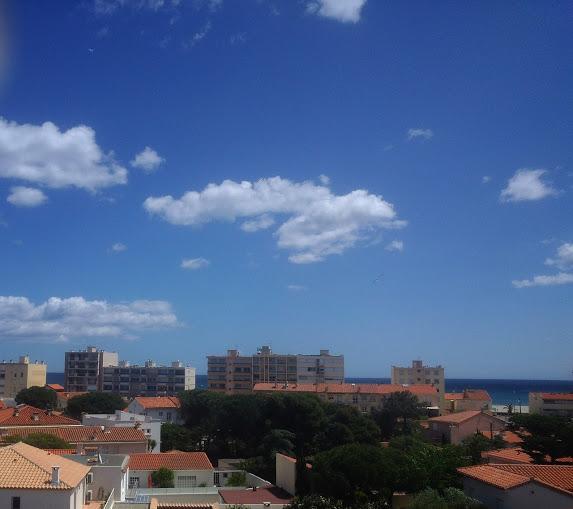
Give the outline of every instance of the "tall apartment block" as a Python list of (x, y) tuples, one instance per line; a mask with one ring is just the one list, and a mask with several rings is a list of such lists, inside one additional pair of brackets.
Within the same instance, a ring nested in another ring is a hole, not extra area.
[(47, 365), (42, 362), (38, 362), (30, 363), (29, 356), (20, 356), (18, 362), (4, 362), (0, 363), (0, 397), (9, 398), (14, 398), (20, 390), (29, 388), (33, 386), (38, 386), (43, 387), (46, 383)]
[(145, 366), (131, 365), (125, 361), (121, 361), (119, 366), (103, 367), (103, 392), (113, 392), (127, 397), (140, 396), (174, 396), (185, 390), (193, 390), (195, 386), (195, 368), (186, 366), (181, 361), (173, 361), (170, 366), (158, 366), (153, 360), (145, 361)]
[(311, 384), (316, 383), (344, 383), (344, 355), (331, 355), (328, 350), (321, 350), (319, 355), (285, 354), (274, 354), (269, 346), (262, 346), (255, 355), (242, 356), (238, 350), (228, 350), (226, 356), (208, 356), (208, 386), (209, 390), (230, 394), (251, 392), (255, 384), (260, 382), (297, 383)]
[(440, 396), (440, 408), (444, 409), (445, 383), (445, 372), (443, 366), (424, 366), (422, 360), (414, 360), (411, 367), (400, 367), (392, 366), (391, 373), (391, 384), (431, 384), (436, 387)]
[(92, 346), (88, 346), (86, 350), (65, 352), (65, 378), (64, 382), (65, 390), (69, 392), (84, 392), (101, 391), (103, 386), (103, 368), (111, 366), (118, 366), (118, 356), (117, 352), (107, 352)]

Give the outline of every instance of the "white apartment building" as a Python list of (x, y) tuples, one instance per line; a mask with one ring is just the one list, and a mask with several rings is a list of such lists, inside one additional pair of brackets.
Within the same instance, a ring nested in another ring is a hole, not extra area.
[(101, 391), (103, 383), (103, 368), (109, 366), (118, 366), (118, 356), (117, 352), (108, 352), (100, 350), (93, 346), (88, 346), (86, 350), (65, 352), (65, 379), (64, 384), (66, 392), (86, 392)]
[(422, 360), (414, 360), (410, 367), (391, 366), (391, 384), (409, 384), (413, 385), (424, 384), (430, 384), (435, 386), (440, 396), (440, 408), (444, 409), (445, 383), (445, 369), (441, 366), (425, 366)]
[(43, 362), (38, 362), (30, 363), (29, 356), (25, 355), (19, 357), (18, 362), (8, 361), (2, 361), (0, 364), (0, 398), (14, 398), (21, 390), (36, 386), (43, 387), (46, 383), (47, 365)]
[(569, 417), (573, 417), (573, 393), (551, 393), (531, 392), (529, 395), (529, 413), (538, 413), (544, 415), (553, 415)]
[(180, 413), (180, 403), (179, 398), (172, 396), (159, 396), (155, 397), (137, 397), (132, 400), (127, 407), (127, 411), (139, 415), (148, 417), (155, 421), (163, 423), (176, 423), (180, 424), (183, 422)]

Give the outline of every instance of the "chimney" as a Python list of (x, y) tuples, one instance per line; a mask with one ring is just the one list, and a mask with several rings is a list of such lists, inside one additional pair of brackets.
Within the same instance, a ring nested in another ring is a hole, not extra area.
[(60, 467), (58, 466), (52, 466), (52, 475), (51, 482), (52, 486), (58, 486), (60, 482), (60, 475), (59, 471)]

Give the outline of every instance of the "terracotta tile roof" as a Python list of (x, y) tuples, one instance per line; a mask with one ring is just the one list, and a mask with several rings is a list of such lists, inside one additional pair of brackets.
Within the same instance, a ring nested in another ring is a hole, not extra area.
[(495, 463), (499, 464), (512, 463), (518, 463), (529, 464), (533, 462), (532, 457), (520, 449), (509, 448), (505, 449), (494, 450), (482, 452), (482, 457), (487, 460), (489, 464)]
[(542, 399), (547, 400), (551, 400), (556, 401), (554, 400), (565, 401), (573, 401), (573, 393), (541, 393), (541, 395)]
[[(63, 490), (74, 489), (84, 478), (90, 470), (90, 467), (78, 463), (61, 457), (56, 457), (44, 451), (21, 442), (0, 449), (0, 489), (36, 489)], [(58, 485), (52, 485), (52, 466), (59, 466), (60, 481)]]
[(0, 441), (2, 441), (4, 436), (18, 436), (23, 437), (37, 433), (43, 433), (57, 436), (62, 439), (71, 444), (84, 443), (93, 443), (106, 442), (110, 443), (125, 442), (148, 442), (143, 430), (129, 427), (112, 427), (102, 430), (100, 426), (70, 426), (68, 427), (50, 427), (38, 428), (22, 427), (0, 430)]
[(157, 506), (158, 509), (213, 509), (213, 506), (209, 504), (196, 504), (181, 502), (160, 502)]
[(0, 409), (2, 409), (6, 407), (6, 406), (3, 401), (0, 400)]
[(509, 489), (526, 483), (532, 481), (540, 483), (546, 486), (567, 492), (573, 494), (573, 466), (555, 465), (503, 464), (491, 464), (459, 468), (458, 470), (461, 474), (481, 481), (503, 489)]
[(67, 455), (75, 455), (77, 450), (73, 449), (42, 449), (46, 452), (53, 455), (62, 455), (60, 456)]
[(229, 504), (261, 504), (265, 502), (269, 502), (273, 504), (287, 504), (291, 501), (293, 497), (283, 490), (277, 487), (273, 486), (272, 487), (258, 488), (255, 490), (251, 488), (243, 489), (219, 490), (219, 493), (224, 503)]
[(253, 390), (257, 392), (289, 392), (312, 393), (347, 394), (389, 394), (396, 392), (408, 391), (414, 394), (424, 395), (431, 394), (437, 394), (437, 389), (433, 386), (428, 384), (416, 385), (384, 384), (351, 384), (347, 383), (337, 384), (291, 384), (287, 385), (279, 383), (256, 383)]
[(478, 389), (467, 389), (462, 392), (456, 393), (445, 393), (445, 400), (468, 400), (487, 401), (491, 401), (492, 398), (486, 390)]
[(58, 384), (46, 384), (46, 386), (45, 387), (57, 392), (63, 392), (65, 389), (62, 385)]
[(88, 393), (86, 392), (58, 392), (57, 394), (57, 398), (60, 399), (68, 401), (69, 399), (86, 394)]
[(15, 408), (8, 408), (0, 410), (0, 427), (25, 426), (80, 426), (81, 422), (61, 415), (57, 415), (38, 408), (27, 405), (19, 405)]
[(178, 397), (166, 396), (161, 396), (157, 397), (136, 397), (135, 399), (142, 407), (147, 409), (172, 408), (180, 408), (180, 401)]
[(140, 453), (130, 454), (129, 467), (132, 470), (156, 470), (162, 467), (168, 468), (172, 470), (213, 470), (213, 466), (207, 456), (204, 452), (180, 452), (178, 453)]
[(478, 410), (471, 410), (434, 417), (428, 419), (429, 422), (441, 422), (451, 424), (458, 424), (474, 418), (481, 415), (489, 419), (502, 420), (490, 414), (488, 414)]

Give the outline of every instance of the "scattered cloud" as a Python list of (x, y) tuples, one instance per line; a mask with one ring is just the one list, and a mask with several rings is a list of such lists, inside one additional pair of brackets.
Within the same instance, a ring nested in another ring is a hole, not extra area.
[(400, 228), (406, 225), (405, 221), (399, 220), (393, 205), (380, 197), (360, 188), (345, 195), (334, 195), (329, 188), (308, 181), (297, 183), (280, 177), (264, 178), (254, 182), (225, 180), (220, 184), (210, 184), (201, 191), (188, 191), (179, 198), (171, 196), (150, 197), (145, 200), (144, 207), (147, 211), (173, 224), (194, 226), (217, 221), (233, 222), (242, 218), (259, 218), (264, 215), (272, 217), (280, 215), (287, 216), (274, 233), (279, 248), (290, 251), (289, 260), (294, 263), (310, 263), (324, 260), (329, 255), (340, 254), (362, 241), (368, 241), (383, 230)]
[(388, 144), (383, 147), (383, 151), (388, 152), (386, 151), (390, 151), (394, 149), (394, 145), (392, 144)]
[(100, 337), (133, 337), (134, 333), (152, 329), (175, 327), (179, 325), (177, 318), (168, 302), (143, 300), (115, 304), (102, 300), (89, 301), (82, 297), (61, 298), (52, 297), (37, 306), (25, 297), (0, 296), (0, 340), (44, 341), (48, 342), (65, 341), (71, 338)]
[(207, 21), (203, 27), (192, 35), (191, 39), (183, 43), (183, 48), (187, 50), (191, 49), (202, 41), (207, 35), (210, 31), (212, 27), (211, 21)]
[(251, 233), (271, 227), (275, 222), (274, 218), (268, 214), (263, 214), (263, 215), (255, 219), (243, 222), (241, 226), (241, 229), (246, 232)]
[(303, 285), (293, 284), (289, 284), (288, 286), (287, 284), (287, 289), (291, 291), (296, 292), (306, 291), (307, 289), (307, 287)]
[(420, 138), (424, 140), (428, 140), (432, 138), (434, 134), (432, 130), (425, 128), (410, 128), (407, 134), (408, 140), (412, 140)]
[(111, 32), (110, 33), (110, 28), (107, 26), (105, 26), (101, 28), (96, 32), (96, 37), (101, 39), (109, 36)]
[(482, 179), (482, 183), (485, 184), (489, 183), (491, 180), (492, 179), (491, 176), (483, 176)]
[(229, 41), (231, 45), (237, 45), (244, 44), (247, 40), (247, 36), (246, 32), (240, 32), (233, 34), (229, 37)]
[(392, 252), (403, 252), (404, 248), (404, 244), (403, 241), (399, 240), (394, 240), (388, 244), (385, 249)]
[(181, 263), (181, 268), (189, 270), (196, 270), (208, 267), (210, 265), (210, 261), (204, 258), (196, 258), (192, 259), (183, 259)]
[(127, 246), (125, 244), (121, 243), (115, 243), (111, 246), (110, 251), (116, 253), (123, 252), (127, 250)]
[(148, 146), (146, 146), (143, 151), (137, 154), (131, 162), (130, 161), (131, 166), (142, 170), (146, 173), (150, 173), (156, 170), (159, 166), (165, 162), (165, 159), (159, 156), (159, 155), (155, 150)]
[(539, 275), (535, 276), (531, 279), (517, 280), (512, 281), (512, 285), (516, 288), (523, 288), (543, 286), (552, 286), (568, 284), (573, 284), (573, 274), (561, 272), (554, 275)]
[(96, 143), (94, 130), (82, 124), (62, 132), (54, 123), (46, 122), (41, 125), (19, 124), (0, 118), (0, 177), (23, 180), (53, 188), (76, 187), (91, 191), (115, 185), (127, 183), (127, 170), (114, 161), (113, 153), (105, 154)]
[(330, 184), (330, 177), (326, 176), (328, 175), (321, 174), (319, 177), (319, 180), (322, 185), (327, 186)]
[(557, 248), (557, 252), (555, 257), (546, 259), (545, 264), (549, 266), (554, 266), (561, 270), (566, 270), (573, 267), (573, 243), (564, 243)]
[(355, 23), (359, 21), (362, 9), (366, 3), (367, 0), (310, 0), (307, 4), (307, 12), (342, 22)]
[(33, 188), (21, 186), (16, 186), (11, 188), (11, 192), (7, 199), (8, 202), (15, 206), (24, 207), (36, 207), (42, 205), (47, 201), (47, 197), (41, 190)]
[(559, 192), (553, 187), (551, 183), (544, 180), (543, 176), (548, 172), (542, 169), (519, 169), (509, 180), (506, 188), (501, 191), (500, 200), (504, 202), (537, 201), (550, 196), (556, 196)]

